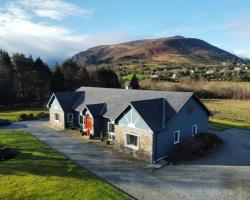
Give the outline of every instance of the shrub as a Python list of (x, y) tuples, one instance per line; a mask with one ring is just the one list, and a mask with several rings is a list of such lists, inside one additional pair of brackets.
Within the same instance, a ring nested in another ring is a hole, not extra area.
[(214, 149), (217, 146), (223, 143), (222, 139), (212, 133), (203, 133), (196, 135), (194, 138), (184, 141), (174, 149), (170, 152), (168, 159), (169, 161), (174, 162), (196, 159), (200, 157)]
[(7, 160), (8, 160), (15, 157), (17, 155), (17, 151), (8, 147), (4, 146), (1, 146), (0, 149), (0, 161)]
[(39, 112), (37, 115), (38, 118), (49, 118), (49, 114), (44, 112)]
[(27, 117), (28, 120), (32, 120), (35, 119), (34, 115), (32, 113), (28, 115), (30, 116)]
[(27, 114), (22, 113), (24, 114), (19, 114), (17, 117), (17, 121), (24, 121), (28, 120), (28, 118)]

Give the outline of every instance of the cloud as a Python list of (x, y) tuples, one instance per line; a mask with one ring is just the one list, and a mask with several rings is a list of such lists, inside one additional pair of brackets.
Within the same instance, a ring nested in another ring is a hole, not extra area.
[(72, 15), (79, 16), (87, 16), (91, 14), (92, 14), (92, 10), (88, 9), (84, 9), (77, 6), (71, 3), (69, 3), (63, 0), (17, 0), (12, 2), (8, 3), (4, 6), (7, 11), (17, 17), (21, 18), (25, 15), (30, 17), (33, 16), (37, 16), (43, 18), (48, 18), (54, 20), (62, 20), (62, 19)]
[[(28, 1), (22, 1), (22, 4), (18, 1), (7, 4), (4, 8), (0, 10), (0, 49), (4, 49), (10, 53), (21, 52), (27, 55), (32, 55), (35, 57), (40, 57), (49, 63), (57, 61), (59, 62), (73, 55), (73, 54), (86, 49), (90, 47), (102, 44), (108, 44), (128, 40), (127, 35), (120, 31), (105, 33), (97, 35), (79, 34), (74, 33), (73, 31), (65, 27), (57, 25), (56, 23), (44, 23), (43, 21), (35, 22), (32, 20), (33, 12), (42, 17), (48, 17), (56, 21), (62, 18), (61, 14), (55, 13), (52, 11), (56, 2), (64, 2), (64, 5), (71, 5), (66, 9), (71, 10), (76, 9), (76, 6), (63, 1), (53, 1), (54, 3), (47, 1), (34, 1), (30, 0)], [(27, 6), (34, 7), (42, 2), (49, 2), (39, 8), (39, 11), (35, 8), (28, 11)], [(41, 11), (47, 6), (48, 8), (45, 13)], [(83, 8), (77, 8), (79, 12), (83, 12)], [(30, 6), (25, 4), (30, 3)]]

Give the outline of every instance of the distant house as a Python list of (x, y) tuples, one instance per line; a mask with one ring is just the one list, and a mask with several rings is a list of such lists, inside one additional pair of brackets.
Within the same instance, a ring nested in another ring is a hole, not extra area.
[(166, 157), (170, 151), (183, 141), (208, 130), (208, 118), (210, 114), (208, 110), (194, 94), (190, 92), (172, 92), (160, 91), (138, 90), (114, 89), (86, 87), (82, 87), (74, 92), (54, 93), (47, 104), (50, 111), (50, 122), (53, 127), (64, 129), (72, 123), (76, 126), (84, 128), (88, 136), (98, 137), (101, 135), (108, 134), (109, 139), (114, 141), (114, 148), (135, 157), (151, 162), (155, 162)]
[(207, 69), (206, 74), (213, 74), (214, 72), (214, 70), (208, 70)]

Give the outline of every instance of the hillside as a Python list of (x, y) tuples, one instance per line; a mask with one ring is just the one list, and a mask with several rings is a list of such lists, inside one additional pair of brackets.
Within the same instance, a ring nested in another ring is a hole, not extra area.
[(202, 40), (193, 38), (187, 38), (179, 36), (165, 38), (144, 40), (142, 40), (129, 42), (120, 44), (110, 45), (105, 45), (94, 47), (82, 52), (81, 52), (72, 57), (80, 65), (88, 65), (111, 64), (119, 64), (131, 62), (135, 61), (138, 62), (158, 63), (171, 64), (178, 64), (176, 65), (185, 64), (195, 65), (210, 64), (221, 64), (222, 62), (226, 62), (241, 61), (242, 59), (228, 52), (214, 46)]

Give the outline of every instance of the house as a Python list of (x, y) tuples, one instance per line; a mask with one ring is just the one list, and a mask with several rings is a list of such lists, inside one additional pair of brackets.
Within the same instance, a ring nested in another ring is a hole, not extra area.
[(50, 111), (50, 123), (55, 127), (63, 129), (68, 127), (68, 124), (73, 122), (78, 127), (82, 126), (88, 136), (99, 137), (107, 133), (110, 140), (114, 140), (114, 148), (127, 154), (151, 162), (155, 162), (166, 157), (170, 151), (183, 141), (190, 138), (199, 133), (207, 132), (208, 128), (208, 120), (210, 113), (206, 107), (202, 103), (192, 92), (176, 92), (140, 90), (100, 88), (88, 87), (82, 87), (74, 92), (60, 93), (54, 93), (47, 104)]

